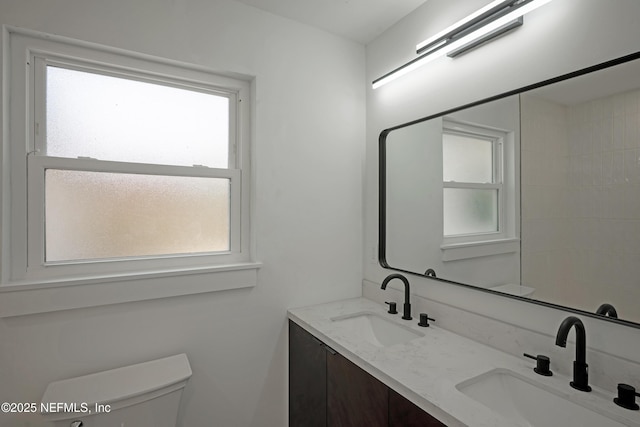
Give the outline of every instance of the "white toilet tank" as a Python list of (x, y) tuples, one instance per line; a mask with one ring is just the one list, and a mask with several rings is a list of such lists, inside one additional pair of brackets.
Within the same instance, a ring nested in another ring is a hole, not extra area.
[(53, 427), (175, 427), (183, 389), (192, 373), (186, 354), (180, 354), (174, 356), (83, 376), (54, 382), (48, 385), (42, 398), (41, 411), (46, 420), (53, 422)]

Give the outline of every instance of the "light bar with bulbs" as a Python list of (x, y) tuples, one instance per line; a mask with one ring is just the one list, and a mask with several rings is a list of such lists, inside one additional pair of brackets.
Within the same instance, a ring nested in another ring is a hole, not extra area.
[(418, 57), (373, 81), (373, 90), (408, 73), (434, 60), (444, 56), (454, 57), (462, 54), (486, 42), (522, 25), (525, 14), (551, 1), (552, 0), (496, 0), (421, 43), (416, 46)]

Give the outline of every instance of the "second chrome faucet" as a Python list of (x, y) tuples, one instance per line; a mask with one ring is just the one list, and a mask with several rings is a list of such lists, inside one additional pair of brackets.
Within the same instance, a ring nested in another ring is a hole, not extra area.
[(403, 314), (402, 319), (408, 320), (412, 319), (411, 313), (410, 294), (410, 287), (409, 282), (406, 277), (400, 274), (395, 273), (388, 276), (382, 281), (381, 289), (385, 290), (389, 282), (394, 279), (399, 279), (404, 283), (405, 289), (405, 301), (403, 307)]

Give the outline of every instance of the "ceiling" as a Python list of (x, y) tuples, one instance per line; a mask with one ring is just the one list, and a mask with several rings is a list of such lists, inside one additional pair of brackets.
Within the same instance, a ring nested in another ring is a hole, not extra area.
[(427, 0), (237, 0), (240, 2), (280, 16), (294, 20), (347, 38), (366, 45), (394, 24), (426, 1)]

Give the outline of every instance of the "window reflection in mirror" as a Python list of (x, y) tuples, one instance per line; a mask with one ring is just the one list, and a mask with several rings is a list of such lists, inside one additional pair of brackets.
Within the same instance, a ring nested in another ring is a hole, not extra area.
[[(519, 101), (516, 95), (501, 100), (393, 130), (387, 135), (385, 147), (386, 165), (385, 239), (386, 261), (391, 267), (414, 272), (423, 272), (428, 268), (435, 269), (440, 277), (467, 283), (472, 276), (476, 285), (490, 287), (497, 280), (503, 283), (519, 283), (520, 277), (518, 233), (519, 223), (519, 164), (516, 160), (519, 152)], [(469, 144), (476, 146), (470, 150)]]

